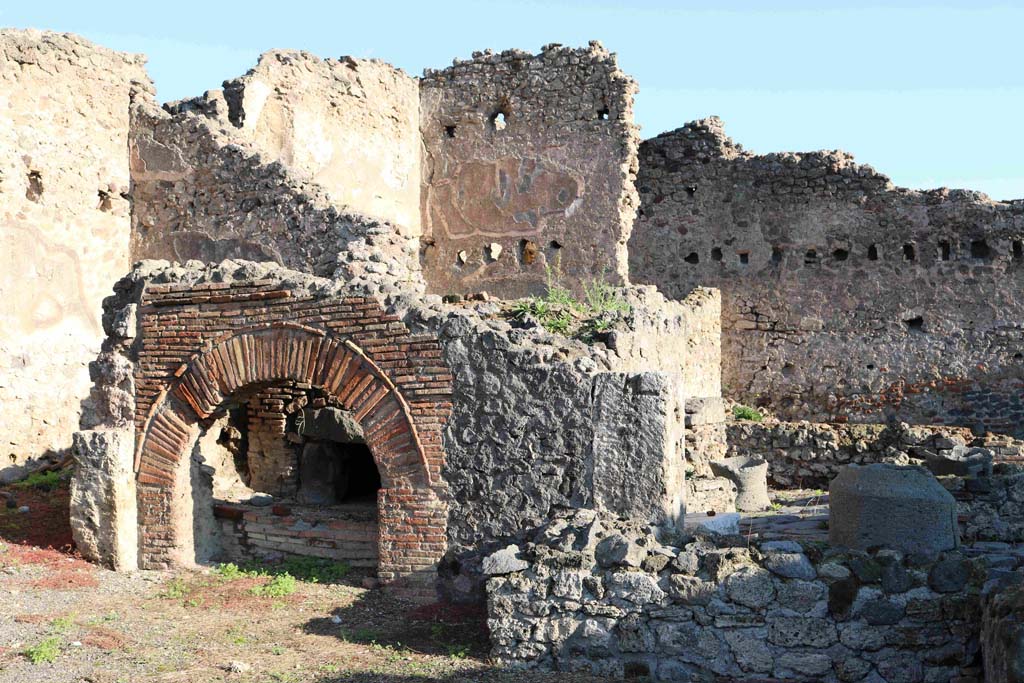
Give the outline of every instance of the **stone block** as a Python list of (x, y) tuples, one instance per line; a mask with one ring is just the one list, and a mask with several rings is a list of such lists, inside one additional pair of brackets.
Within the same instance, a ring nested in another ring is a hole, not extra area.
[(138, 568), (137, 511), (135, 478), (133, 472), (134, 436), (131, 430), (92, 430), (76, 432), (73, 436), (73, 454), (75, 465), (70, 488), (70, 519), (73, 537), (78, 550), (86, 559), (100, 563), (114, 570), (133, 570)]
[(687, 511), (698, 513), (714, 512), (719, 513), (736, 511), (737, 488), (733, 481), (725, 477), (713, 477), (711, 478), (688, 479), (686, 483), (686, 494), (685, 498)]
[(625, 517), (637, 517), (657, 524), (677, 521), (684, 511), (685, 477), (682, 441), (683, 427), (681, 418), (683, 399), (679, 394), (678, 375), (657, 372), (622, 373), (598, 373), (593, 380), (594, 417), (592, 446), (593, 458), (591, 481), (594, 501), (597, 507)]
[(517, 572), (527, 568), (529, 564), (528, 562), (519, 558), (519, 554), (520, 550), (518, 546), (511, 544), (499, 550), (484, 558), (482, 564), (482, 571), (485, 575), (492, 576), (502, 575)]
[(956, 548), (959, 543), (956, 501), (926, 469), (918, 467), (875, 464), (864, 466), (850, 465), (841, 470), (830, 486), (829, 536), (831, 544), (864, 550), (875, 547), (891, 548), (907, 553), (933, 553)]
[(993, 465), (993, 451), (985, 448), (956, 445), (952, 449), (936, 453), (928, 451), (924, 453), (925, 465), (931, 472), (937, 476), (953, 475), (958, 476), (986, 477), (991, 476)]
[(297, 425), (299, 434), (308, 438), (313, 439), (332, 441), (340, 443), (364, 443), (363, 429), (350, 412), (331, 407), (326, 407), (319, 409), (303, 409)]

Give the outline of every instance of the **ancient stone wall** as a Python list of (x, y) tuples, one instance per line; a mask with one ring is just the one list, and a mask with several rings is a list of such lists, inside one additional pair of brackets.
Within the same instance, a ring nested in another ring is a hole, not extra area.
[(126, 153), (131, 99), (152, 89), (140, 56), (117, 53), (72, 35), (33, 31), (1, 30), (0, 35), (0, 316), (5, 321), (0, 334), (0, 456), (0, 481), (19, 476), (26, 461), (67, 451), (77, 427), (80, 401), (88, 394), (89, 380), (86, 365), (98, 352), (103, 335), (100, 323), (101, 299), (109, 293), (111, 283), (129, 267), (129, 179)]
[(890, 414), (911, 423), (961, 425), (1014, 433), (1024, 422), (1024, 330), (1019, 322), (1024, 311), (1019, 295), (1024, 279), (1024, 202), (995, 202), (978, 193), (942, 190), (923, 192), (895, 188), (886, 177), (841, 152), (753, 155), (726, 137), (721, 122), (712, 117), (642, 143), (638, 184), (642, 205), (629, 245), (631, 273), (636, 282), (656, 284), (667, 295), (680, 299), (699, 284), (722, 289), (723, 385), (726, 396), (746, 403), (767, 406), (783, 419), (881, 421)]
[[(681, 306), (649, 290), (625, 294), (634, 303), (634, 313), (602, 343), (590, 344), (504, 319), (499, 302), (469, 303), (461, 307), (427, 303), (410, 309), (402, 320), (412, 329), (437, 335), (454, 378), (451, 417), (445, 433), (445, 479), (452, 492), (449, 519), (449, 561), (442, 565), (446, 587), (457, 600), (479, 595), (481, 555), (563, 509), (592, 506), (653, 522), (669, 522), (682, 514), (683, 476), (683, 415), (679, 365), (665, 362), (660, 368), (656, 349), (669, 348), (683, 331), (679, 326), (686, 318)], [(633, 336), (643, 338), (652, 370), (640, 371)], [(660, 338), (648, 324), (656, 311), (672, 311)], [(623, 498), (625, 488), (634, 494)]]
[(528, 542), (505, 550), (505, 556), (516, 560), (490, 564), (493, 576), (487, 583), (489, 622), (494, 656), (510, 666), (586, 672), (615, 679), (648, 677), (652, 681), (710, 680), (877, 681), (977, 681), (978, 632), (981, 620), (980, 591), (990, 571), (984, 562), (953, 551), (939, 556), (907, 555), (887, 549), (868, 554), (788, 541), (758, 542), (739, 536), (690, 536), (659, 541), (646, 528), (581, 511), (560, 516), (530, 534)]
[(572, 49), (550, 44), (537, 55), (515, 50), (479, 53), (444, 70), (426, 70), (420, 86), (420, 125), (423, 141), (422, 217), (424, 236), (422, 263), (431, 290), (440, 294), (485, 291), (507, 299), (543, 291), (548, 266), (560, 272), (576, 290), (589, 278), (603, 278), (618, 284), (628, 279), (626, 247), (636, 207), (635, 177), (637, 134), (631, 117), (635, 83), (618, 69), (615, 58), (596, 42), (585, 49)]
[(769, 481), (777, 488), (828, 488), (829, 481), (847, 464), (866, 464), (889, 461), (895, 462), (908, 456), (923, 458), (924, 451), (939, 454), (949, 453), (954, 447), (967, 445), (990, 448), (997, 460), (1019, 460), (1022, 449), (1020, 442), (997, 436), (975, 437), (965, 428), (911, 426), (904, 424), (835, 424), (768, 420), (760, 422), (738, 420), (726, 423), (728, 456), (752, 455), (769, 462)]
[(250, 140), (251, 133), (232, 124), (229, 105), (222, 92), (213, 90), (200, 99), (178, 103), (164, 111), (151, 102), (141, 102), (134, 108), (130, 146), (133, 205), (132, 257), (213, 262), (228, 258), (270, 260), (300, 271), (368, 286), (374, 291), (393, 293), (402, 289), (422, 289), (418, 260), (418, 241), (409, 231), (377, 217), (370, 217), (345, 206), (316, 181), (307, 179), (309, 168), (292, 169)]
[(243, 137), (268, 160), (281, 161), (296, 178), (311, 181), (323, 188), (336, 204), (399, 226), (406, 235), (418, 236), (420, 223), (420, 171), (419, 92), (417, 80), (380, 60), (360, 60), (349, 57), (322, 59), (304, 51), (276, 50), (262, 54), (257, 65), (245, 75), (223, 84), (230, 119)]

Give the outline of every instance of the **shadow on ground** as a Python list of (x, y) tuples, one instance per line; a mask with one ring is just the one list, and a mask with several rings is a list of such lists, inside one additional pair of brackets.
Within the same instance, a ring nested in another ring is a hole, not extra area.
[(384, 590), (373, 590), (364, 593), (348, 606), (335, 609), (329, 617), (312, 619), (302, 627), (305, 632), (314, 635), (330, 637), (348, 642), (410, 650), (422, 654), (456, 657), (485, 657), (489, 650), (489, 636), (486, 623), (486, 612), (482, 606), (437, 603), (423, 606), (412, 605), (390, 595)]

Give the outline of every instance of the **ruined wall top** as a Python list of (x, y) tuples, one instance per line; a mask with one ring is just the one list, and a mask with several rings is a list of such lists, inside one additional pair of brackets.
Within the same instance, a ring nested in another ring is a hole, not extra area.
[(687, 123), (680, 128), (662, 133), (641, 143), (641, 155), (645, 164), (668, 173), (680, 172), (684, 166), (728, 162), (735, 181), (744, 185), (744, 189), (762, 195), (810, 195), (854, 199), (882, 196), (888, 199), (908, 199), (928, 204), (953, 201), (1000, 205), (1023, 204), (1024, 200), (1006, 202), (994, 201), (983, 193), (971, 190), (942, 188), (927, 190), (917, 190), (895, 186), (889, 177), (869, 165), (857, 163), (853, 155), (842, 150), (821, 150), (806, 152), (779, 152), (760, 154), (749, 151), (726, 134), (723, 120), (713, 116)]
[(788, 419), (874, 421), (892, 416), (914, 423), (955, 424), (996, 431), (1018, 431), (1024, 412), (1020, 391), (1024, 337), (1018, 323), (1021, 313), (1020, 289), (1024, 276), (1024, 201), (999, 202), (979, 192), (944, 189), (921, 191), (897, 187), (885, 176), (840, 151), (752, 154), (727, 137), (717, 117), (694, 122), (641, 144), (641, 168), (637, 183), (642, 203), (630, 245), (631, 272), (636, 281), (655, 284), (670, 297), (679, 298), (700, 284), (722, 289), (723, 388), (730, 398), (765, 406)]
[(422, 220), (424, 228), (423, 267), (431, 290), (441, 293), (485, 290), (505, 298), (543, 291), (546, 266), (559, 266), (573, 287), (590, 278), (603, 278), (620, 284), (628, 279), (625, 248), (638, 202), (634, 186), (638, 137), (631, 113), (636, 84), (618, 68), (615, 56), (593, 41), (587, 48), (572, 49), (549, 44), (537, 55), (517, 50), (476, 53), (471, 60), (456, 60), (449, 69), (426, 71), (421, 82), (420, 127), (423, 140)]
[(310, 53), (293, 50), (273, 50), (262, 54), (257, 65), (243, 76), (223, 83), (230, 122), (240, 129), (239, 133), (269, 158), (279, 160), (300, 178), (311, 180), (322, 186), (336, 201), (364, 213), (390, 221), (412, 235), (419, 235), (419, 159), (420, 155), (418, 81), (383, 61), (351, 58), (322, 59)]

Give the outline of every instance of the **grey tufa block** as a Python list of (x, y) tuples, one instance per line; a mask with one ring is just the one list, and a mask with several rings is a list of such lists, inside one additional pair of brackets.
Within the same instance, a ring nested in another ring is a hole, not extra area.
[(297, 426), (299, 434), (311, 439), (332, 441), (340, 443), (364, 443), (363, 429), (350, 412), (331, 407), (327, 407), (320, 409), (303, 409)]
[(830, 485), (829, 541), (834, 545), (863, 550), (874, 547), (892, 548), (907, 553), (932, 553), (953, 549), (959, 545), (956, 500), (924, 467), (873, 464), (865, 466), (851, 465), (843, 468)]

